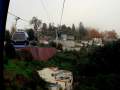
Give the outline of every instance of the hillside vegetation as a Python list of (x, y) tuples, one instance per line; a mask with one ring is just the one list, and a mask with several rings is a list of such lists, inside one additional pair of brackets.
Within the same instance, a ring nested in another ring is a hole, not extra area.
[(61, 69), (69, 70), (72, 71), (74, 77), (74, 81), (73, 86), (74, 84), (74, 90), (120, 90), (120, 71), (119, 73), (120, 67), (119, 63), (120, 57), (120, 40), (118, 40), (118, 41), (106, 44), (104, 47), (99, 47), (91, 46), (87, 48), (83, 48), (79, 51), (65, 51), (59, 52), (52, 58), (46, 62), (40, 61), (28, 60), (10, 59), (6, 57), (4, 59), (4, 76), (5, 82), (4, 82), (6, 89), (7, 90), (47, 90), (45, 87), (46, 83), (37, 75), (36, 70), (40, 70), (45, 67), (56, 66), (60, 68)]

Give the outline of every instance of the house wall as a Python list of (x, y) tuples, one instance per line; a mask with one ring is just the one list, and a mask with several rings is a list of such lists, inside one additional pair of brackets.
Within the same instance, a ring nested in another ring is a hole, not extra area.
[(54, 74), (55, 74), (55, 72), (51, 70), (46, 68), (46, 69), (38, 71), (39, 76), (43, 78), (45, 80), (51, 83), (56, 83), (55, 78), (51, 75)]
[[(46, 81), (51, 83), (54, 83), (60, 85), (62, 87), (62, 90), (72, 90), (72, 82), (73, 82), (73, 77), (72, 77), (72, 74), (69, 72), (62, 73), (63, 75), (62, 75), (63, 77), (71, 77), (69, 79), (63, 79), (62, 81), (59, 77), (59, 74), (57, 74), (59, 72), (59, 70), (58, 71), (55, 71), (48, 68), (45, 68), (45, 69), (38, 71), (38, 73), (40, 77), (43, 78)], [(52, 76), (52, 74), (56, 74), (58, 78), (55, 78), (55, 76)], [(71, 82), (70, 82), (71, 79)], [(61, 76), (61, 75), (60, 76)]]
[(65, 47), (75, 47), (75, 41), (69, 40), (65, 41), (61, 41), (61, 42), (64, 48)]

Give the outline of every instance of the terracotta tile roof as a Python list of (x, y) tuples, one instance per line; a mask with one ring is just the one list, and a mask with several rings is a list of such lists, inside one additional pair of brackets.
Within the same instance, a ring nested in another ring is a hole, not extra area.
[(33, 59), (36, 60), (46, 61), (55, 55), (57, 51), (55, 48), (47, 48), (33, 47), (28, 47), (24, 48), (21, 48), (21, 50), (26, 50), (30, 52), (31, 52)]

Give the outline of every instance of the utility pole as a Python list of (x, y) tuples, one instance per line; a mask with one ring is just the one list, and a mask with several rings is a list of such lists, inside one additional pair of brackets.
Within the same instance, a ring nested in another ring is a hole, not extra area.
[(12, 36), (17, 30), (17, 21), (21, 18), (16, 16), (15, 17), (15, 22), (12, 26), (11, 33)]
[(60, 25), (59, 25), (57, 30), (56, 28), (56, 42), (58, 46), (58, 29), (60, 31), (61, 30), (61, 26), (63, 14), (65, 5), (66, 0), (64, 0), (63, 3), (62, 11), (60, 19)]
[(20, 18), (21, 17), (16, 17), (15, 20), (15, 26), (17, 30), (17, 22)]

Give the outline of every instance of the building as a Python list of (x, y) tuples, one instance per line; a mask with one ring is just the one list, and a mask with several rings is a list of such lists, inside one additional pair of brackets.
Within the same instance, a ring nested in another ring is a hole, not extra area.
[(22, 51), (26, 51), (30, 53), (32, 55), (33, 59), (34, 60), (43, 61), (47, 61), (55, 55), (56, 55), (57, 51), (55, 48), (51, 48), (47, 47), (49, 48), (45, 47), (46, 48), (42, 47), (26, 47), (24, 48), (20, 48), (17, 50)]
[[(65, 70), (60, 70), (56, 67), (48, 67), (50, 68), (45, 68), (41, 70), (37, 71), (40, 77), (46, 81), (46, 82), (51, 83), (53, 84), (51, 85), (52, 84), (48, 85), (51, 86), (47, 88), (55, 88), (53, 89), (55, 90), (72, 90), (72, 86), (73, 80), (72, 72)], [(50, 90), (54, 90), (52, 89), (50, 89)]]
[(64, 40), (69, 40), (72, 41), (70, 40), (74, 41), (75, 39), (74, 35), (70, 34), (61, 34), (61, 38), (59, 39)]
[(103, 42), (101, 38), (93, 38), (93, 44), (99, 46), (103, 46)]

